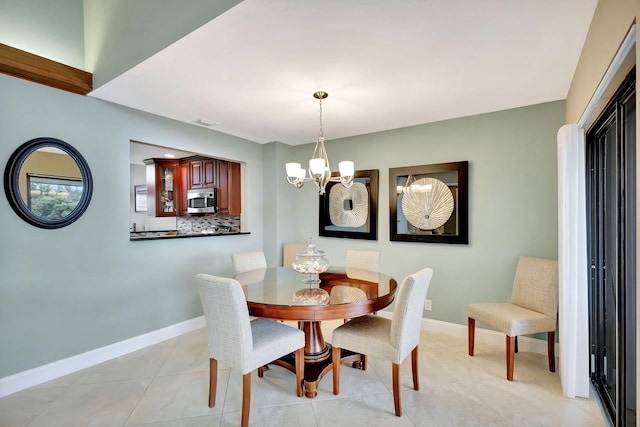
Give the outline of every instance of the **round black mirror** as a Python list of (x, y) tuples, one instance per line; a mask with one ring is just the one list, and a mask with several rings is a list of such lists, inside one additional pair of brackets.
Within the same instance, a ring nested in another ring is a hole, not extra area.
[(25, 221), (35, 226), (50, 229), (65, 227), (78, 219), (88, 207), (92, 194), (92, 176), (87, 163), (80, 153), (68, 143), (54, 138), (43, 137), (31, 140), (23, 144), (12, 154), (5, 168), (4, 181), (5, 194), (13, 210)]

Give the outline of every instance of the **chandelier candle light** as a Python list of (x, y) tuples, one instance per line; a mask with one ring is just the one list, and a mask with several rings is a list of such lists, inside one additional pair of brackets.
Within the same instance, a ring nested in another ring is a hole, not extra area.
[(325, 194), (325, 189), (328, 182), (340, 182), (344, 187), (349, 188), (353, 184), (354, 168), (354, 163), (351, 161), (343, 161), (339, 163), (340, 177), (331, 178), (331, 171), (327, 154), (324, 143), (324, 138), (322, 126), (322, 100), (328, 97), (328, 93), (320, 91), (313, 94), (314, 98), (319, 100), (320, 131), (312, 157), (309, 162), (309, 173), (310, 177), (306, 177), (306, 170), (302, 168), (300, 163), (286, 163), (287, 181), (291, 184), (298, 188), (302, 187), (306, 181), (314, 181), (321, 195)]

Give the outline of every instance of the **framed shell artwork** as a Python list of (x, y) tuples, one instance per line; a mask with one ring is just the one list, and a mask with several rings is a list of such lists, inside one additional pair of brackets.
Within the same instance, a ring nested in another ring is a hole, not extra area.
[(377, 240), (377, 222), (378, 170), (355, 171), (352, 187), (344, 187), (341, 183), (331, 182), (327, 185), (325, 194), (320, 196), (319, 211), (319, 236), (332, 237)]
[(468, 244), (468, 161), (396, 168), (390, 168), (389, 173), (390, 233), (390, 241), (397, 241)]

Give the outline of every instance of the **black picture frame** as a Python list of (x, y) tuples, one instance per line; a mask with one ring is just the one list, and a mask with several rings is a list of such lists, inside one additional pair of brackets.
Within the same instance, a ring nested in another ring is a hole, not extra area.
[[(368, 194), (367, 203), (367, 215), (364, 224), (356, 227), (332, 223), (331, 214), (331, 191), (336, 186), (342, 187), (342, 184), (338, 182), (329, 182), (326, 187), (325, 194), (319, 196), (319, 236), (358, 239), (377, 240), (377, 220), (379, 180), (379, 170), (362, 170), (354, 172), (354, 183), (363, 184)], [(356, 213), (353, 199), (341, 199), (346, 212), (352, 210)], [(341, 190), (333, 194), (344, 196), (350, 192)], [(338, 172), (331, 175), (334, 176), (339, 176)], [(335, 204), (336, 199), (335, 196), (333, 199)]]
[[(468, 161), (446, 163), (395, 168), (389, 168), (390, 241), (462, 244), (468, 244), (469, 237), (468, 220)], [(433, 178), (442, 182), (450, 189), (453, 197), (453, 211), (447, 221), (441, 226), (433, 230), (422, 229), (410, 223), (406, 218), (402, 209), (402, 200), (407, 181), (414, 182), (423, 178)]]

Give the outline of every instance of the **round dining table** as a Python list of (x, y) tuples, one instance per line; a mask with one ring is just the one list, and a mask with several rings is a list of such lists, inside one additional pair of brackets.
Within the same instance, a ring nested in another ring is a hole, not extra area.
[[(319, 380), (332, 369), (331, 347), (324, 339), (321, 328), (321, 320), (349, 319), (381, 310), (391, 304), (394, 299), (397, 283), (393, 278), (382, 273), (342, 267), (333, 267), (318, 276), (320, 283), (303, 283), (307, 276), (296, 272), (290, 267), (277, 267), (244, 272), (234, 276), (242, 285), (246, 298), (250, 316), (282, 320), (298, 321), (298, 327), (305, 333), (305, 368), (304, 381), (305, 395), (310, 398), (316, 397)], [(353, 361), (354, 365), (365, 369), (361, 355), (343, 349), (341, 357), (341, 361)], [(290, 354), (272, 363), (295, 372), (294, 354)], [(310, 293), (317, 297), (318, 293), (325, 294), (317, 289), (326, 291), (326, 298), (318, 304), (318, 298), (306, 299), (302, 296)], [(345, 287), (357, 289), (347, 289), (351, 295), (358, 295), (358, 298), (336, 298), (337, 294), (344, 295)]]

